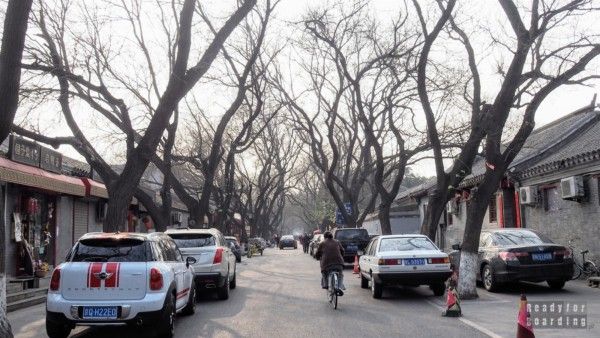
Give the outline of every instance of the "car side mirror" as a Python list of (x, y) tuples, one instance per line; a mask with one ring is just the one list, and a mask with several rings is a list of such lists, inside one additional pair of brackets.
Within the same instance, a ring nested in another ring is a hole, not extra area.
[(358, 252), (357, 250), (357, 255), (360, 256), (364, 255), (364, 251), (360, 250)]
[(190, 267), (189, 266), (194, 264), (198, 261), (195, 258), (190, 256), (186, 258), (186, 267)]
[(461, 245), (458, 243), (454, 244), (452, 246), (453, 251), (454, 250), (461, 250)]

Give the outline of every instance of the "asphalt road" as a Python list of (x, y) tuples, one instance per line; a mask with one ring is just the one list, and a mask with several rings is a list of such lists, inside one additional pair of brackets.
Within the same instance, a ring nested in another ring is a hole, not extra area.
[[(384, 299), (376, 300), (371, 297), (370, 290), (360, 289), (360, 280), (346, 268), (345, 273), (347, 290), (345, 295), (339, 299), (339, 307), (336, 311), (329, 307), (319, 284), (320, 275), (317, 261), (304, 254), (300, 247), (296, 250), (267, 249), (262, 257), (245, 258), (238, 266), (238, 287), (231, 292), (229, 301), (220, 301), (210, 294), (204, 295), (198, 304), (195, 316), (179, 316), (176, 323), (176, 337), (418, 337), (515, 337), (519, 293), (524, 290), (534, 299), (540, 300), (555, 299), (587, 300), (590, 306), (589, 322), (596, 327), (583, 330), (536, 330), (537, 337), (598, 337), (599, 300), (600, 290), (584, 287), (582, 283), (568, 284), (566, 291), (557, 292), (541, 286), (525, 285), (501, 294), (491, 294), (479, 289), (480, 299), (472, 301), (463, 301), (463, 318), (446, 318), (441, 316), (445, 298), (435, 297), (427, 287), (391, 289), (384, 291)], [(17, 338), (45, 337), (44, 322), (44, 306), (40, 305), (8, 314)], [(72, 337), (90, 338), (103, 337), (151, 337), (153, 333), (123, 328), (81, 328), (73, 331)]]

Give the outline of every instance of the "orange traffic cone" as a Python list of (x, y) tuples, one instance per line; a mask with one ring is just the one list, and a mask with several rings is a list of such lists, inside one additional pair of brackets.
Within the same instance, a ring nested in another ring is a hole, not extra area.
[(459, 298), (457, 293), (455, 289), (452, 285), (450, 285), (447, 290), (447, 310), (441, 315), (448, 317), (460, 317), (462, 314)]
[(523, 294), (521, 295), (519, 312), (518, 314), (517, 331), (516, 338), (535, 338), (531, 321), (530, 314), (527, 307), (527, 297)]
[(353, 274), (358, 274), (359, 272), (359, 268), (358, 257), (356, 254), (355, 257), (353, 269)]

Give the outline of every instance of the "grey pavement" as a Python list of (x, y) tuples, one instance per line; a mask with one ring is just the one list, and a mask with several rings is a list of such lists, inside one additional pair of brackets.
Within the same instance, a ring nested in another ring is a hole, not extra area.
[[(349, 270), (345, 270), (347, 292), (339, 301), (339, 308), (335, 311), (328, 306), (324, 292), (319, 286), (320, 276), (318, 262), (303, 253), (300, 247), (296, 250), (267, 249), (263, 256), (244, 259), (238, 266), (238, 287), (231, 292), (229, 301), (220, 301), (211, 295), (204, 295), (197, 305), (196, 314), (190, 317), (180, 316), (176, 323), (176, 337), (296, 337), (300, 336), (323, 337), (515, 337), (519, 290), (510, 290), (501, 294), (491, 294), (479, 289), (480, 296), (478, 300), (462, 302), (464, 317), (459, 319), (442, 317), (441, 312), (445, 301), (444, 297), (435, 297), (427, 287), (390, 289), (384, 292), (384, 299), (376, 300), (371, 297), (370, 290), (361, 289), (359, 279)], [(588, 300), (590, 317), (600, 327), (598, 320), (600, 312), (598, 296), (600, 290), (584, 287), (581, 283), (568, 285), (565, 292), (552, 292), (546, 287), (526, 286), (528, 295), (532, 299)], [(9, 318), (17, 338), (45, 337), (44, 322), (44, 305), (9, 313)], [(80, 327), (70, 336), (87, 338), (104, 337), (152, 337), (152, 332), (117, 327), (113, 328), (89, 328)], [(586, 330), (536, 330), (536, 337), (596, 337), (600, 336), (597, 328)]]

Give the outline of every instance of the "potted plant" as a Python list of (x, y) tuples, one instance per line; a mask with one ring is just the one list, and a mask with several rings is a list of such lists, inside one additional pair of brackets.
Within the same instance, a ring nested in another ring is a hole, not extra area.
[(34, 275), (39, 278), (44, 278), (47, 274), (49, 270), (49, 266), (48, 263), (38, 260), (35, 265), (35, 268)]

